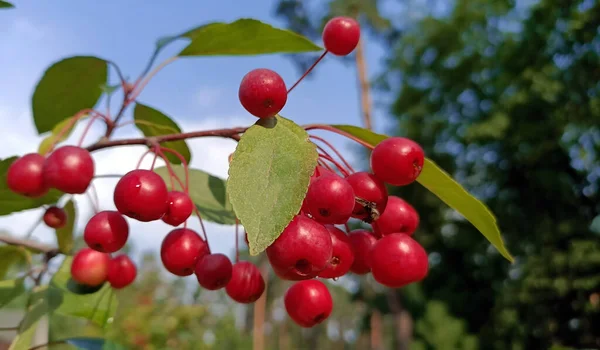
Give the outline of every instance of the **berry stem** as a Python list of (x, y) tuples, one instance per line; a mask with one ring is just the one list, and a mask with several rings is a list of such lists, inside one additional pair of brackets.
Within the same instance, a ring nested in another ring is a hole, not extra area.
[(331, 149), (338, 157), (344, 164), (351, 173), (355, 172), (351, 165), (350, 165), (338, 150), (329, 142), (322, 138), (318, 136), (312, 135), (308, 136), (323, 143)]
[[(92, 125), (96, 119), (104, 117), (102, 115), (94, 114), (88, 122), (82, 134), (78, 143), (78, 146), (81, 147), (86, 136), (90, 130)], [(105, 121), (106, 123), (106, 118)]]
[(164, 147), (161, 147), (161, 151), (173, 154), (174, 155), (180, 160), (184, 168), (185, 176), (185, 193), (189, 195), (189, 170), (187, 162), (183, 156), (178, 152), (172, 149)]
[(139, 169), (141, 165), (141, 164), (146, 156), (153, 151), (149, 148), (140, 158), (136, 166), (136, 169)]
[[(39, 219), (35, 221), (35, 222), (30, 228), (27, 232), (24, 237), (27, 239), (29, 239), (33, 234), (37, 227), (39, 226), (43, 219), (44, 215), (44, 213), (43, 212)], [(45, 213), (45, 208), (44, 211)]]
[(307, 70), (293, 85), (287, 90), (288, 96), (294, 88), (310, 73), (323, 58), (327, 55), (328, 51), (326, 51), (328, 50), (324, 51), (322, 55), (318, 58), (316, 60)]
[(303, 126), (306, 131), (313, 130), (324, 130), (332, 132), (350, 139), (354, 141), (371, 150), (375, 147), (374, 146), (348, 133), (326, 124), (309, 124)]
[(203, 237), (207, 245), (209, 253), (211, 252), (211, 250), (208, 239), (205, 227), (200, 213), (196, 206), (194, 204), (194, 211), (198, 218), (202, 231), (204, 237)]
[(187, 191), (186, 188), (181, 180), (175, 173), (168, 159), (162, 151), (160, 146), (158, 146), (157, 150), (156, 148), (156, 153), (163, 159), (166, 165), (169, 174), (172, 179), (174, 178), (178, 183), (183, 191)]
[(98, 112), (93, 109), (83, 109), (75, 114), (71, 119), (69, 123), (63, 127), (55, 137), (52, 143), (49, 148), (49, 153), (53, 150), (56, 144), (60, 142), (62, 137), (66, 134), (68, 130), (72, 129), (74, 126), (80, 119), (89, 114), (96, 114), (101, 116), (109, 126), (112, 122), (107, 117)]
[[(140, 79), (136, 82), (134, 90), (131, 94), (127, 99), (127, 103), (133, 102), (141, 93), (145, 87), (154, 76), (162, 69), (169, 64), (177, 60), (178, 56), (174, 56), (164, 61), (156, 67), (151, 71), (145, 74), (144, 78)], [(116, 123), (116, 118), (115, 121)]]
[(236, 216), (235, 233), (235, 252), (236, 250), (235, 261), (236, 263), (239, 262), (239, 221), (237, 217)]
[(90, 191), (87, 192), (87, 195), (92, 205), (95, 214), (99, 212), (99, 203), (100, 203), (97, 191), (95, 186), (92, 182), (90, 185)]
[(346, 231), (346, 233), (350, 233), (350, 231), (351, 231), (349, 226), (347, 222), (345, 223), (344, 224)]
[(321, 158), (328, 161), (337, 167), (340, 172), (345, 176), (348, 176), (349, 174), (347, 170), (340, 164), (334, 159), (330, 157), (331, 156), (325, 154), (319, 153), (319, 158)]

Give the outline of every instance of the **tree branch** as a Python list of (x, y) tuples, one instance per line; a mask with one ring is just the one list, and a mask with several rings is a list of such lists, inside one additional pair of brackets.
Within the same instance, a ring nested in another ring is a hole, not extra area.
[(2, 234), (0, 234), (0, 242), (7, 243), (5, 244), (20, 246), (45, 253), (49, 258), (48, 260), (60, 253), (59, 250), (56, 246), (49, 245), (32, 240), (28, 239), (24, 239)]

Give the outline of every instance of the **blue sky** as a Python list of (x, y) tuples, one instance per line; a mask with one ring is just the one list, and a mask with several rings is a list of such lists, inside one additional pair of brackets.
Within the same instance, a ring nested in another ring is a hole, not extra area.
[[(0, 11), (0, 121), (4, 141), (0, 153), (1, 158), (35, 151), (41, 139), (35, 132), (31, 118), (29, 102), (36, 82), (51, 63), (68, 56), (79, 55), (93, 55), (112, 60), (118, 64), (126, 76), (137, 77), (151, 53), (158, 38), (179, 33), (194, 26), (215, 21), (232, 21), (242, 17), (256, 18), (277, 26), (284, 25), (273, 17), (274, 1), (241, 1), (237, 0), (160, 2), (111, 0), (100, 2), (83, 1), (70, 3), (15, 1), (17, 9)], [(186, 131), (233, 126), (248, 125), (257, 120), (242, 109), (237, 97), (239, 81), (251, 69), (265, 67), (278, 71), (290, 86), (301, 74), (289, 59), (280, 55), (226, 58), (220, 57), (182, 59), (167, 67), (155, 77), (137, 100), (170, 114)], [(315, 78), (302, 82), (290, 96), (282, 114), (301, 124), (318, 122), (361, 125), (356, 75), (352, 65), (345, 65), (331, 55), (319, 66)], [(227, 156), (235, 149), (235, 143), (229, 140), (203, 139), (189, 142), (195, 155), (191, 165), (223, 177), (227, 176)], [(144, 147), (129, 147), (94, 153), (98, 173), (124, 173), (134, 167)], [(168, 227), (159, 223), (144, 224), (130, 221), (132, 241), (136, 252), (150, 249), (157, 252)], [(22, 236), (42, 212), (35, 210), (0, 218), (0, 228)], [(233, 228), (209, 224), (209, 237), (214, 250), (230, 254), (233, 247)], [(115, 182), (111, 180), (96, 180), (102, 209), (113, 209), (112, 188)], [(367, 57), (372, 75), (378, 70), (382, 49), (375, 44), (367, 44)], [(81, 229), (92, 210), (85, 196), (76, 196), (79, 212), (78, 224)], [(53, 242), (52, 231), (41, 227), (33, 235), (42, 241)], [(186, 42), (182, 42), (165, 51), (158, 62), (176, 53)], [(123, 128), (115, 137), (129, 137), (138, 135), (134, 128)], [(374, 126), (381, 132), (384, 125), (382, 115), (377, 113)], [(341, 150), (349, 150), (350, 143), (335, 139)], [(79, 127), (67, 142), (76, 142), (82, 131)], [(102, 127), (92, 129), (90, 141), (101, 134)]]

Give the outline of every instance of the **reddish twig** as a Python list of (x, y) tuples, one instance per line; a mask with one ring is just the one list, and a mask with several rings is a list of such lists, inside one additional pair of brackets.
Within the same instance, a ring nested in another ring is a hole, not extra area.
[(288, 89), (287, 93), (290, 94), (293, 89), (310, 73), (323, 58), (327, 55), (328, 51), (325, 51), (307, 70), (292, 86)]
[[(355, 172), (351, 165), (350, 165), (339, 151), (330, 143), (324, 139), (318, 136), (312, 135), (308, 136), (313, 139), (317, 140), (323, 143), (331, 149), (344, 164), (351, 173)], [(328, 154), (327, 152), (324, 153)]]

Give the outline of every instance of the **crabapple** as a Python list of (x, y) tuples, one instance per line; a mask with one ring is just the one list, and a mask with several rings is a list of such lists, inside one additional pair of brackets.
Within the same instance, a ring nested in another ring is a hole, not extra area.
[(259, 269), (253, 264), (247, 261), (239, 261), (232, 266), (232, 275), (231, 279), (225, 288), (230, 298), (239, 303), (252, 303), (259, 299), (265, 289), (265, 281)]
[(6, 180), (8, 188), (13, 192), (27, 197), (34, 198), (40, 197), (46, 194), (50, 187), (44, 182), (43, 169), (45, 158), (41, 155), (37, 153), (30, 153), (17, 158), (9, 167), (6, 174)]
[(85, 192), (89, 186), (94, 176), (94, 172), (95, 168), (94, 161), (90, 154), (86, 149), (75, 146), (68, 145), (57, 148), (45, 160), (43, 168), (43, 175), (45, 183), (50, 187), (69, 194), (81, 194)]
[(100, 252), (111, 253), (118, 251), (126, 244), (129, 234), (129, 227), (127, 221), (118, 211), (100, 211), (92, 217), (85, 226), (83, 236), (86, 243), (89, 247)]
[(337, 56), (345, 56), (351, 53), (355, 49), (359, 42), (360, 38), (360, 26), (358, 22), (352, 18), (348, 17), (334, 17), (326, 23), (322, 35), (323, 42), (326, 50)]
[(152, 171), (143, 169), (137, 169), (129, 172), (122, 177), (118, 182), (114, 191), (114, 202), (118, 211), (124, 215), (139, 220), (137, 221), (147, 222), (160, 219), (167, 211), (169, 207), (168, 198), (168, 191), (165, 182), (159, 175)]
[[(367, 172), (357, 172), (346, 177), (346, 180), (352, 188), (356, 197), (368, 202), (374, 203), (373, 207), (362, 204), (357, 200), (355, 204), (352, 216), (353, 217), (358, 219), (370, 221), (371, 217), (376, 217), (384, 212), (388, 199), (388, 192), (385, 183), (372, 174)], [(377, 209), (377, 214), (373, 215), (373, 210)]]
[(54, 206), (48, 208), (45, 212), (43, 216), (43, 220), (45, 224), (49, 227), (57, 229), (57, 228), (61, 228), (65, 226), (67, 219), (67, 215), (65, 211), (61, 208)]
[(419, 224), (420, 219), (416, 210), (408, 203), (402, 199), (396, 196), (389, 196), (387, 205), (385, 210), (379, 218), (372, 223), (373, 230), (378, 237), (393, 233), (404, 233), (409, 235), (413, 235)]
[(167, 200), (168, 206), (166, 213), (162, 216), (161, 220), (166, 223), (173, 226), (178, 226), (187, 220), (191, 215), (194, 209), (194, 204), (191, 199), (189, 195), (183, 192), (177, 191), (169, 191)]
[(428, 272), (428, 255), (422, 246), (411, 237), (405, 234), (399, 233), (394, 233), (386, 236), (379, 240), (372, 248), (369, 255), (369, 261), (371, 265), (371, 271), (375, 280), (383, 285), (393, 288), (399, 288), (408, 284), (420, 281), (425, 278)]
[(346, 274), (350, 269), (354, 261), (354, 254), (353, 247), (349, 238), (344, 232), (332, 225), (325, 225), (331, 236), (333, 250), (332, 251), (331, 258), (327, 267), (317, 275), (318, 277), (327, 278), (337, 278)]
[(325, 284), (318, 280), (306, 280), (297, 282), (290, 287), (285, 294), (284, 299), (284, 303), (287, 313), (293, 321), (302, 327), (309, 328), (314, 326), (322, 322), (328, 318), (332, 311), (333, 307), (333, 301), (330, 293)]
[(161, 245), (160, 253), (162, 262), (165, 268), (174, 275), (183, 276), (188, 276), (193, 273), (199, 259), (205, 255), (209, 254), (208, 245), (195, 231), (187, 228), (179, 228), (173, 230), (166, 235)]
[(108, 275), (107, 279), (108, 281), (114, 289), (120, 289), (126, 287), (132, 283), (135, 279), (137, 274), (137, 269), (135, 265), (127, 255), (118, 255), (110, 260), (108, 267)]
[(72, 278), (75, 282), (92, 287), (98, 286), (102, 284), (107, 280), (108, 274), (108, 267), (110, 259), (109, 254), (99, 252), (89, 248), (83, 248), (74, 255), (70, 269)]
[(355, 195), (351, 186), (346, 180), (338, 176), (329, 176), (325, 175), (317, 178), (309, 187), (305, 199), (304, 198), (306, 212), (310, 214), (315, 220), (323, 224), (341, 224), (347, 222), (351, 215), (355, 204)]
[(354, 261), (350, 269), (353, 273), (361, 275), (366, 274), (370, 272), (369, 253), (372, 248), (377, 242), (377, 238), (369, 231), (361, 229), (351, 231), (348, 235), (348, 237), (353, 248), (354, 254)]
[(318, 273), (326, 268), (332, 253), (332, 242), (331, 235), (325, 227), (317, 222), (303, 215), (297, 215), (288, 225), (281, 234), (266, 250), (267, 256), (276, 273), (282, 278), (291, 279), (303, 279), (315, 277)]
[(208, 254), (198, 260), (195, 269), (195, 274), (200, 285), (209, 290), (217, 290), (226, 286), (232, 278), (232, 263), (226, 255), (219, 253), (214, 254)]
[(424, 162), (424, 152), (420, 145), (410, 139), (401, 137), (390, 137), (379, 143), (372, 151), (370, 161), (372, 171), (378, 178), (387, 183), (392, 185), (399, 186), (407, 185), (415, 181), (420, 174), (422, 170)]
[(287, 101), (287, 89), (284, 81), (279, 74), (271, 70), (263, 68), (259, 68), (251, 71), (244, 76), (240, 84), (238, 95), (242, 106), (251, 114), (259, 118), (267, 118), (276, 115), (285, 105)]

